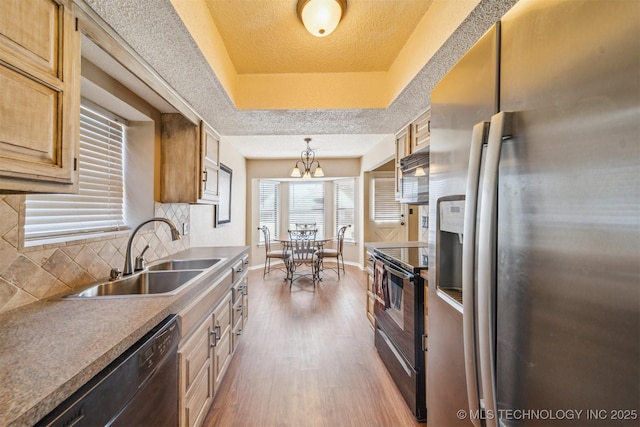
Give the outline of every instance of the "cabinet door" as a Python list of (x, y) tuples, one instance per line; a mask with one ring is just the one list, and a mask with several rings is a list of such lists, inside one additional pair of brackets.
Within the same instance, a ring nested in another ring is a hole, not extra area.
[(219, 140), (210, 127), (205, 123), (201, 121), (201, 159), (202, 179), (200, 189), (200, 199), (209, 202), (217, 203), (219, 199)]
[(161, 122), (162, 126), (161, 138), (160, 185), (160, 202), (167, 203), (197, 203), (200, 176), (199, 153), (199, 127), (180, 114), (172, 113), (162, 114)]
[(45, 192), (68, 193), (77, 192), (77, 167), (76, 162), (79, 139), (80, 70), (80, 35), (75, 28), (72, 3), (67, 0), (3, 0), (0, 6), (0, 189), (21, 192)]
[(214, 376), (212, 386), (215, 392), (227, 369), (231, 359), (232, 351), (232, 342), (230, 337), (232, 320), (232, 296), (230, 291), (225, 298), (216, 308), (213, 313), (216, 338), (217, 343), (214, 348)]
[(429, 109), (424, 113), (417, 118), (411, 125), (411, 152), (413, 153), (426, 147), (429, 146), (430, 138), (430, 130), (431, 114)]
[(404, 157), (409, 154), (410, 146), (410, 128), (411, 127), (407, 126), (396, 135), (396, 147), (395, 162), (396, 162), (395, 169), (395, 187), (396, 199), (400, 199), (402, 173), (400, 167), (400, 160)]
[(196, 330), (190, 338), (179, 348), (179, 391), (180, 425), (187, 426), (201, 425), (213, 400), (213, 380), (214, 374), (213, 369), (212, 346), (214, 338), (212, 317), (208, 317)]

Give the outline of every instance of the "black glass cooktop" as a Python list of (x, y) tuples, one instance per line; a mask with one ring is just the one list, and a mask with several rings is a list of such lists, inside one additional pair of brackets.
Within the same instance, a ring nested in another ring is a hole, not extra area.
[(373, 252), (380, 254), (384, 257), (391, 258), (392, 261), (395, 261), (408, 270), (419, 270), (428, 269), (428, 246), (422, 247), (400, 247), (378, 248)]

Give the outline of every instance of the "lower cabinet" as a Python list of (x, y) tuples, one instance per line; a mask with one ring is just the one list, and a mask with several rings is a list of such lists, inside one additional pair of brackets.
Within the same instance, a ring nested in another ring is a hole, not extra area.
[(244, 257), (242, 261), (234, 266), (234, 277), (232, 307), (232, 328), (231, 335), (233, 351), (235, 351), (243, 331), (244, 326), (248, 318), (248, 277), (247, 272), (248, 258)]
[(200, 426), (206, 417), (216, 392), (231, 362), (246, 314), (245, 308), (248, 296), (247, 290), (248, 280), (245, 267), (249, 262), (246, 256), (215, 281), (214, 283), (188, 306), (178, 314), (182, 339), (179, 346), (179, 396), (180, 426), (187, 427)]
[(179, 351), (180, 375), (180, 395), (182, 403), (181, 424), (190, 427), (202, 424), (213, 398), (213, 378), (214, 366), (211, 348), (213, 338), (213, 319), (209, 318), (201, 324), (193, 334), (181, 347)]
[(367, 270), (367, 293), (366, 310), (367, 316), (373, 328), (375, 328), (375, 324), (374, 309), (375, 301), (374, 278), (374, 272), (373, 257), (372, 253), (367, 251), (366, 255), (367, 263), (366, 272)]

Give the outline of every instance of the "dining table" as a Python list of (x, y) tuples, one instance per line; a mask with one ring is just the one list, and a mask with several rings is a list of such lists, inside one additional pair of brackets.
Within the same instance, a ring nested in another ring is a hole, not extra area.
[[(289, 234), (281, 234), (272, 240), (282, 244), (284, 251), (292, 251), (294, 241)], [(332, 241), (336, 241), (336, 237), (332, 235), (324, 235), (326, 236), (315, 237), (314, 243), (316, 251), (322, 250), (326, 244)], [(288, 272), (287, 277), (290, 281), (294, 281), (295, 268), (295, 264), (291, 261), (285, 263), (287, 267)], [(319, 270), (317, 279), (322, 281)]]

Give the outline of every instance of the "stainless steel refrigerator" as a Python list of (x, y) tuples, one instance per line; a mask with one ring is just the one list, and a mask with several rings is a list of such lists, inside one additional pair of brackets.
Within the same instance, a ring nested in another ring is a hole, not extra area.
[(520, 0), (452, 69), (431, 93), (432, 128), (430, 151), (430, 261), (428, 298), (429, 336), (427, 383), (427, 423), (431, 426), (616, 426), (640, 424), (640, 118), (640, 2), (636, 0)]

